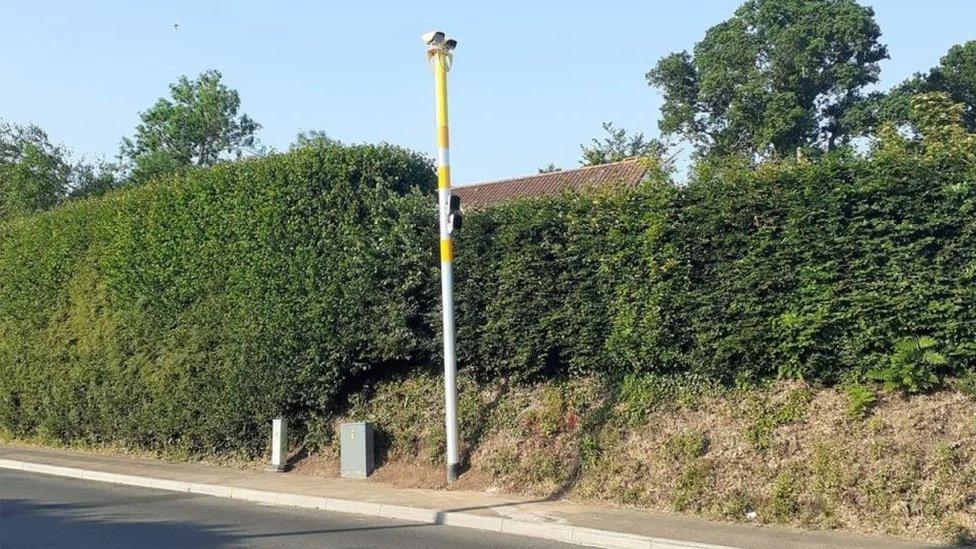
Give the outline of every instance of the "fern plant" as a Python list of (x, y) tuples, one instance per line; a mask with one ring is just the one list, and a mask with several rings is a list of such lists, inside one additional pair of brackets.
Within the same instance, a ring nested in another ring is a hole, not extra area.
[(946, 357), (936, 351), (937, 341), (927, 335), (916, 338), (907, 338), (900, 340), (896, 343), (889, 364), (884, 367), (872, 369), (867, 373), (867, 377), (873, 380), (882, 382), (886, 390), (900, 390), (910, 393), (916, 393), (933, 387), (938, 384), (939, 379), (935, 372), (935, 368), (946, 363)]
[(852, 420), (858, 420), (863, 419), (869, 415), (877, 402), (877, 397), (874, 390), (863, 384), (853, 384), (843, 388), (848, 400), (847, 413), (847, 417)]

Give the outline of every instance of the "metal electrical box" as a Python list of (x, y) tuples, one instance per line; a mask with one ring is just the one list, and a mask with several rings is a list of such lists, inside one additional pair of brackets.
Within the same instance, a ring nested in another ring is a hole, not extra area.
[(340, 473), (343, 478), (365, 478), (373, 472), (374, 464), (374, 448), (373, 425), (368, 422), (356, 422), (352, 423), (341, 423), (340, 428), (341, 443), (340, 448)]

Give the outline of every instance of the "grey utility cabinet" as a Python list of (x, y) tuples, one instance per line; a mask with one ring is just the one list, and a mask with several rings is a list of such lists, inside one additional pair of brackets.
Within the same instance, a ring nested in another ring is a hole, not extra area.
[(373, 425), (368, 422), (354, 422), (350, 423), (342, 423), (340, 427), (341, 442), (340, 447), (340, 471), (342, 477), (351, 478), (366, 478), (372, 473), (374, 466), (374, 448)]

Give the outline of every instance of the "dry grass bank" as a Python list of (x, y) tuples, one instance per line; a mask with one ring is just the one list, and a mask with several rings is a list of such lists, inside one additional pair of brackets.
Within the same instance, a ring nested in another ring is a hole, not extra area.
[[(455, 487), (560, 497), (684, 513), (731, 521), (755, 521), (947, 541), (972, 540), (976, 533), (976, 401), (959, 389), (907, 397), (869, 390), (867, 398), (863, 389), (819, 388), (798, 382), (778, 382), (762, 387), (726, 389), (689, 379), (679, 380), (649, 377), (612, 385), (594, 378), (513, 388), (500, 384), (478, 389), (469, 379), (462, 382), (460, 409), (463, 456), (469, 468)], [(436, 377), (416, 376), (380, 384), (353, 400), (346, 417), (376, 421), (381, 464), (374, 479), (408, 487), (443, 487), (440, 382)], [(297, 470), (311, 474), (335, 475), (337, 449), (330, 444), (331, 423), (323, 425), (309, 437), (321, 445)]]

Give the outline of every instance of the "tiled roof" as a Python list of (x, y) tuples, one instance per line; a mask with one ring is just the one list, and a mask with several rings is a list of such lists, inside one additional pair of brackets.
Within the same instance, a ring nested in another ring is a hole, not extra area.
[(560, 171), (454, 187), (451, 192), (461, 198), (462, 208), (476, 208), (494, 204), (517, 198), (554, 196), (567, 189), (580, 189), (588, 187), (615, 185), (626, 187), (634, 187), (644, 179), (647, 169), (642, 158), (630, 158), (622, 161), (570, 170)]

